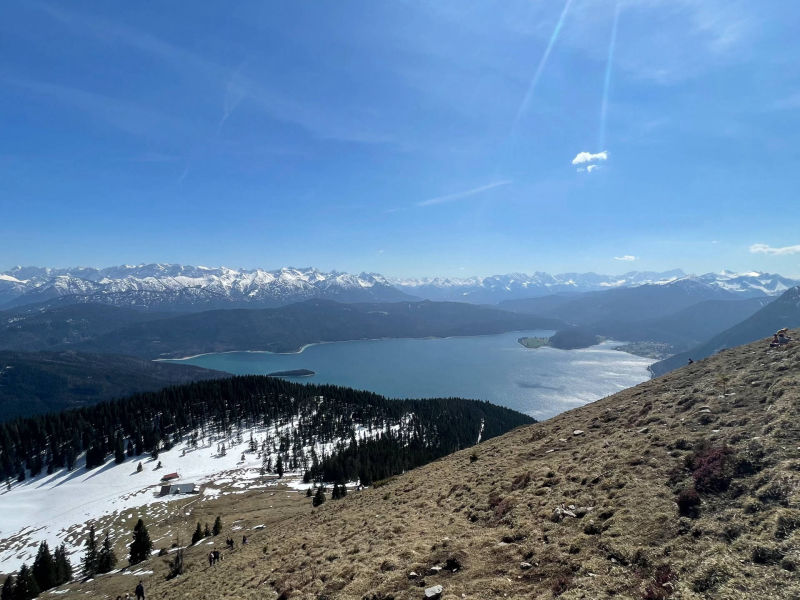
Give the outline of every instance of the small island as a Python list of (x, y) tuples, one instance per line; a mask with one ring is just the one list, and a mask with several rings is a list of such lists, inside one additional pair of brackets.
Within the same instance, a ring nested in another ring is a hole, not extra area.
[(523, 346), (530, 349), (533, 349), (549, 345), (549, 338), (537, 337), (520, 337), (517, 341)]
[(605, 338), (582, 328), (575, 327), (564, 330), (559, 330), (554, 335), (549, 338), (531, 337), (523, 337), (518, 339), (518, 342), (526, 348), (538, 348), (546, 346), (565, 350), (585, 348), (601, 343)]
[(314, 371), (306, 369), (296, 369), (292, 370), (277, 371), (266, 374), (267, 376), (276, 377), (305, 377), (312, 376), (316, 374)]

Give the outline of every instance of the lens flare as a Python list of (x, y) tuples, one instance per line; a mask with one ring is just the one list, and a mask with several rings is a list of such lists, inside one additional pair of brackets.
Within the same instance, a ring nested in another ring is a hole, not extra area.
[(513, 137), (521, 120), (528, 108), (536, 87), (545, 67), (552, 50), (558, 38), (568, 12), (573, 0), (567, 0), (551, 35), (544, 53), (541, 58), (521, 104), (517, 112), (511, 131), (511, 137)]
[(606, 145), (606, 130), (608, 110), (608, 102), (611, 83), (614, 57), (620, 11), (620, 3), (617, 1), (615, 11), (614, 18), (609, 46), (607, 63), (606, 67), (600, 115), (600, 126), (598, 138), (598, 151), (604, 150)]

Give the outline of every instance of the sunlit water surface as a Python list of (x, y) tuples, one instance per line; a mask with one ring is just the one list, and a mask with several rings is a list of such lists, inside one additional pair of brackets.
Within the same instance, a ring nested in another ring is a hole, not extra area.
[(545, 337), (553, 333), (544, 331), (527, 331), (493, 335), (436, 339), (393, 339), (326, 343), (306, 347), (301, 353), (277, 354), (262, 352), (237, 352), (201, 355), (178, 361), (237, 374), (265, 374), (277, 371), (308, 369), (316, 373), (311, 377), (291, 378), (299, 382), (333, 384), (368, 390), (393, 398), (460, 397), (485, 400), (521, 411), (539, 419), (543, 419), (642, 382), (649, 378), (647, 367), (654, 361), (614, 350), (618, 342), (607, 342), (585, 349), (564, 351), (550, 348), (526, 349), (516, 341), (521, 336)]

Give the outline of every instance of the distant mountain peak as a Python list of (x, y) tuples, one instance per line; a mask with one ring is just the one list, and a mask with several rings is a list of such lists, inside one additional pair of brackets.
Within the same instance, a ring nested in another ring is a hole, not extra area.
[(326, 272), (313, 267), (286, 266), (273, 270), (183, 265), (174, 263), (139, 263), (100, 268), (90, 267), (58, 268), (17, 266), (0, 275), (0, 308), (57, 300), (61, 302), (97, 302), (116, 305), (165, 310), (198, 310), (214, 308), (277, 306), (313, 298), (327, 298), (345, 302), (401, 301), (420, 298), (475, 303), (495, 304), (503, 301), (559, 294), (570, 294), (651, 285), (669, 285), (678, 282), (685, 290), (707, 285), (744, 296), (776, 296), (800, 282), (774, 274), (756, 272), (736, 273), (726, 269), (719, 273), (688, 275), (678, 268), (662, 272), (630, 271), (621, 275), (568, 272), (554, 275), (540, 271), (465, 277), (388, 278), (375, 272), (348, 273), (334, 270)]

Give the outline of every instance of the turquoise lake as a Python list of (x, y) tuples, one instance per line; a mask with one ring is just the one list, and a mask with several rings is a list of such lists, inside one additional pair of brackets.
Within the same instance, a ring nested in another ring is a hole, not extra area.
[(326, 343), (308, 346), (298, 353), (237, 352), (202, 355), (174, 361), (239, 374), (258, 374), (297, 369), (310, 369), (316, 375), (289, 379), (305, 383), (326, 383), (368, 390), (393, 398), (460, 397), (484, 400), (509, 407), (542, 419), (611, 394), (649, 379), (647, 367), (654, 361), (615, 350), (619, 342), (608, 342), (581, 350), (559, 350), (550, 348), (528, 349), (521, 346), (516, 339), (525, 336), (545, 337), (553, 333), (544, 331), (526, 331), (494, 335), (432, 339), (393, 339)]

